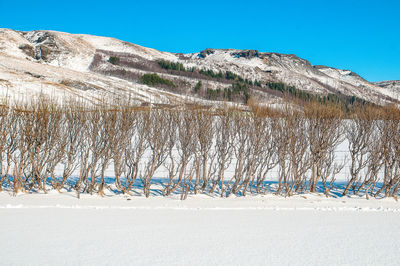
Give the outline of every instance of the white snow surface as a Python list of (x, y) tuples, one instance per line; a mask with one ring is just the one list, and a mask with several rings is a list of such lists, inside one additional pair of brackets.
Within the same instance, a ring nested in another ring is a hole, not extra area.
[(79, 200), (73, 194), (53, 192), (46, 194), (20, 194), (14, 197), (5, 192), (0, 192), (0, 256), (2, 265), (323, 265), (398, 265), (400, 244), (400, 204), (393, 199), (375, 199), (367, 200), (354, 197), (328, 198), (318, 194), (297, 196), (285, 198), (272, 195), (243, 197), (215, 198), (203, 195), (191, 196), (183, 202), (173, 197), (152, 197), (147, 199), (142, 196), (112, 195), (104, 197), (84, 195)]

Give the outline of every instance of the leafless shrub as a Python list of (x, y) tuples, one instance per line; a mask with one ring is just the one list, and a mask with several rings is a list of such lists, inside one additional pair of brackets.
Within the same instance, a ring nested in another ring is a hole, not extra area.
[[(194, 186), (194, 192), (196, 195), (199, 191), (204, 192), (210, 180), (213, 179), (216, 172), (216, 164), (214, 163), (216, 158), (216, 150), (214, 146), (215, 127), (214, 118), (213, 114), (208, 110), (204, 110), (199, 108), (195, 109), (193, 113), (195, 130), (195, 137), (197, 141), (197, 150), (195, 153), (195, 157), (194, 161), (195, 167), (195, 174), (196, 178)], [(201, 181), (202, 183), (201, 189), (199, 186)]]
[(15, 117), (15, 111), (10, 108), (6, 106), (0, 106), (0, 132), (1, 130), (0, 137), (0, 191), (2, 190), (3, 182), (5, 181), (10, 182), (9, 177), (10, 172), (11, 168), (11, 161), (13, 153), (16, 151), (17, 146), (16, 140), (16, 136), (18, 133), (17, 125)]
[[(91, 193), (98, 191), (101, 195), (103, 192), (104, 181), (103, 170), (108, 161), (109, 151), (108, 140), (106, 137), (106, 123), (104, 120), (105, 117), (103, 112), (105, 107), (99, 106), (95, 107), (91, 107), (86, 111), (84, 111), (81, 117), (81, 125), (83, 129), (85, 137), (81, 144), (81, 149), (80, 178), (76, 186), (77, 192), (79, 197), (80, 191)], [(101, 183), (99, 186), (96, 182), (96, 178), (101, 177)]]
[(182, 191), (182, 199), (186, 198), (190, 187), (195, 168), (195, 164), (193, 163), (193, 159), (196, 151), (198, 143), (196, 139), (196, 132), (197, 128), (195, 123), (196, 121), (194, 118), (194, 111), (189, 109), (183, 112), (177, 113), (177, 139), (176, 143), (177, 151), (176, 156), (170, 157), (172, 164), (176, 165), (177, 169), (179, 169), (177, 179), (176, 181), (169, 179), (169, 182), (165, 190), (165, 195), (168, 195), (172, 193), (180, 186)]
[(356, 190), (360, 176), (361, 171), (364, 170), (368, 163), (368, 148), (373, 140), (371, 138), (374, 131), (374, 117), (372, 109), (369, 107), (358, 107), (354, 112), (350, 120), (345, 120), (345, 135), (347, 139), (351, 162), (350, 169), (350, 179), (343, 193), (343, 196), (347, 194), (351, 187), (353, 191), (357, 191)]
[[(115, 174), (119, 177), (115, 179), (118, 183), (117, 187), (121, 187), (122, 192), (126, 193), (130, 193), (133, 185), (140, 173), (140, 166), (142, 162), (145, 151), (149, 147), (149, 143), (146, 138), (146, 136), (150, 130), (150, 125), (155, 125), (150, 122), (151, 119), (149, 110), (130, 110), (124, 114), (123, 122), (124, 128), (127, 127), (127, 140), (126, 146), (121, 148), (125, 150), (119, 155), (117, 150), (114, 151), (115, 157), (114, 162)], [(126, 181), (124, 187), (120, 182), (119, 175), (124, 173)], [(123, 161), (123, 156), (125, 157), (125, 161)]]
[(252, 148), (250, 144), (250, 140), (252, 132), (250, 118), (251, 120), (251, 115), (244, 113), (234, 112), (232, 118), (232, 128), (231, 126), (233, 141), (233, 150), (236, 161), (235, 166), (235, 170), (233, 178), (232, 177), (233, 184), (232, 184), (228, 195), (231, 193), (236, 194), (241, 187), (241, 182), (243, 182), (243, 179), (246, 174), (246, 170), (245, 166), (248, 156), (251, 156), (251, 152)]
[(284, 188), (285, 195), (291, 195), (293, 188), (297, 190), (301, 189), (302, 184), (304, 188), (304, 176), (306, 169), (306, 163), (305, 158), (308, 145), (304, 119), (300, 111), (288, 106), (287, 105), (282, 115), (278, 120), (276, 124), (276, 133), (278, 137), (277, 144), (278, 160), (279, 170), (278, 187), (276, 193), (280, 195)]
[(310, 165), (311, 171), (310, 192), (316, 192), (317, 184), (320, 180), (322, 181), (326, 196), (328, 194), (334, 181), (335, 176), (343, 166), (343, 164), (335, 164), (335, 151), (337, 147), (343, 140), (343, 136), (342, 115), (339, 107), (332, 105), (325, 106), (315, 103), (310, 103), (305, 106), (306, 128), (308, 133), (310, 154)]
[(400, 141), (399, 137), (400, 129), (400, 113), (398, 109), (393, 107), (389, 107), (384, 110), (381, 122), (378, 127), (379, 129), (381, 140), (381, 145), (380, 149), (383, 163), (382, 161), (384, 171), (383, 176), (383, 183), (380, 189), (375, 193), (375, 197), (379, 196), (383, 191), (385, 196), (391, 196), (397, 198), (400, 179)]
[(149, 159), (145, 164), (145, 168), (143, 172), (140, 176), (141, 180), (142, 180), (144, 193), (146, 197), (150, 197), (150, 191), (151, 181), (157, 169), (163, 164), (167, 157), (168, 142), (168, 138), (170, 135), (171, 130), (176, 130), (173, 128), (174, 122), (174, 113), (168, 110), (158, 109), (154, 109), (150, 111), (148, 119), (149, 119), (149, 126), (147, 127), (147, 131), (145, 135), (146, 140), (149, 147)]
[[(317, 192), (317, 184), (321, 184), (325, 195), (329, 196), (334, 185), (336, 176), (344, 168), (344, 163), (337, 158), (337, 147), (346, 138), (348, 143), (350, 178), (342, 195), (351, 191), (356, 194), (365, 193), (365, 197), (375, 196), (398, 197), (400, 182), (400, 112), (396, 107), (379, 108), (368, 106), (358, 106), (343, 120), (344, 114), (337, 106), (308, 103), (301, 108), (288, 105), (282, 110), (272, 110), (250, 100), (250, 110), (244, 111), (234, 107), (212, 110), (193, 105), (173, 109), (169, 106), (155, 106), (141, 107), (133, 106), (129, 99), (112, 102), (103, 101), (103, 105), (94, 106), (71, 100), (64, 104), (57, 104), (50, 99), (40, 97), (31, 102), (12, 106), (0, 105), (0, 189), (9, 188), (15, 194), (26, 191), (47, 191), (49, 185), (61, 192), (70, 184), (80, 198), (80, 193), (97, 193), (103, 196), (108, 188), (130, 194), (134, 192), (135, 181), (141, 180), (144, 196), (149, 197), (154, 189), (154, 176), (167, 179), (157, 193), (164, 195), (180, 194), (182, 199), (186, 199), (189, 193), (216, 193), (222, 196), (267, 193), (266, 181), (274, 177), (271, 170), (278, 169), (276, 193), (285, 196), (307, 192)], [(113, 165), (115, 184), (107, 185), (106, 180), (106, 170)], [(234, 170), (230, 180), (226, 180), (230, 170)]]
[[(135, 113), (128, 103), (130, 102), (121, 102), (113, 103), (117, 106), (110, 112), (106, 112), (107, 128), (106, 126), (110, 156), (109, 160), (112, 160), (114, 168), (114, 175), (116, 188), (124, 193), (129, 191), (134, 181), (131, 180), (132, 175), (128, 171), (128, 165), (130, 165), (132, 153), (130, 149), (132, 144), (132, 140), (135, 136), (135, 128), (137, 121)], [(121, 177), (125, 176), (127, 183), (126, 182), (127, 187), (124, 187), (121, 181)], [(135, 152), (137, 147), (135, 147)]]
[(285, 192), (287, 196), (293, 195), (293, 191), (301, 189), (305, 187), (306, 179), (306, 172), (308, 171), (309, 159), (309, 137), (306, 126), (307, 126), (307, 122), (305, 118), (302, 113), (296, 110), (292, 110), (289, 117), (286, 116), (288, 129), (289, 132), (288, 136), (289, 140), (288, 151), (288, 158), (289, 166), (284, 177), (286, 178), (285, 187)]
[(217, 155), (216, 166), (217, 175), (215, 177), (212, 181), (212, 186), (209, 193), (213, 193), (219, 184), (221, 197), (225, 195), (226, 190), (226, 186), (224, 184), (225, 172), (231, 164), (233, 152), (234, 139), (235, 135), (232, 129), (233, 111), (228, 109), (228, 110), (224, 109), (216, 117), (216, 142), (215, 146)]
[(15, 124), (13, 135), (16, 145), (16, 151), (11, 154), (11, 161), (13, 165), (12, 178), (12, 184), (14, 195), (15, 195), (20, 191), (24, 192), (27, 188), (25, 186), (29, 178), (29, 175), (25, 174), (27, 169), (29, 158), (29, 152), (27, 143), (31, 142), (30, 141), (29, 136), (29, 128), (25, 126), (30, 123), (29, 120), (32, 116), (29, 110), (29, 106), (26, 104), (17, 107), (13, 112), (12, 118)]
[(251, 98), (249, 102), (249, 106), (254, 114), (254, 118), (258, 125), (255, 129), (256, 129), (255, 134), (260, 137), (261, 137), (260, 141), (261, 143), (258, 154), (255, 158), (257, 161), (258, 166), (253, 177), (250, 186), (252, 190), (255, 181), (256, 189), (256, 193), (263, 193), (265, 182), (267, 176), (273, 168), (275, 168), (278, 162), (277, 141), (279, 136), (276, 133), (277, 127), (277, 123), (282, 115), (276, 111), (261, 105), (253, 99)]
[[(385, 129), (384, 123), (381, 119), (379, 115), (373, 124), (373, 131), (371, 134), (371, 138), (373, 141), (369, 142), (368, 148), (367, 167), (366, 173), (360, 179), (361, 184), (359, 186), (356, 192), (358, 195), (361, 189), (365, 188), (365, 195), (368, 200), (373, 191), (379, 180), (379, 173), (382, 168), (384, 160), (383, 160), (385, 152), (388, 149), (383, 147), (387, 145), (387, 143), (385, 143), (387, 135), (385, 133), (384, 135)], [(383, 131), (379, 130), (383, 128)]]
[[(63, 109), (63, 121), (61, 130), (60, 143), (60, 150), (61, 160), (60, 162), (63, 167), (62, 175), (62, 179), (59, 181), (55, 181), (51, 184), (59, 191), (64, 187), (68, 179), (77, 168), (79, 164), (78, 160), (80, 155), (81, 146), (84, 141), (84, 133), (82, 125), (82, 116), (84, 116), (84, 112), (82, 112), (83, 106), (78, 102), (70, 101), (68, 105)], [(53, 180), (55, 176), (54, 170), (53, 168), (51, 175), (51, 179)], [(54, 168), (56, 165), (54, 163)]]

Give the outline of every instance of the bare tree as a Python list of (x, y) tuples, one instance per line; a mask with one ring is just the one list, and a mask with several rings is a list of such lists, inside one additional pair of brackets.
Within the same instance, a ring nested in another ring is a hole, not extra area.
[(13, 191), (15, 196), (19, 191), (26, 191), (25, 185), (27, 180), (24, 176), (24, 173), (27, 167), (29, 158), (28, 151), (28, 145), (26, 145), (25, 139), (29, 137), (29, 134), (26, 134), (25, 126), (30, 118), (28, 111), (22, 111), (24, 110), (28, 110), (28, 105), (23, 105), (17, 106), (13, 113), (13, 117), (12, 118), (15, 124), (13, 135), (16, 147), (16, 151), (11, 154), (11, 159), (13, 166), (12, 177), (13, 175), (12, 181)]
[(256, 126), (254, 134), (260, 138), (259, 150), (257, 156), (255, 156), (255, 160), (257, 160), (257, 168), (253, 171), (255, 172), (252, 179), (250, 186), (252, 189), (254, 181), (256, 184), (256, 193), (262, 193), (261, 189), (264, 189), (265, 181), (270, 171), (277, 165), (278, 161), (277, 145), (276, 141), (277, 135), (275, 132), (276, 128), (276, 124), (280, 116), (279, 112), (270, 109), (262, 106), (253, 100), (250, 102), (250, 106), (257, 122), (258, 126)]
[(317, 185), (318, 181), (322, 179), (326, 195), (329, 188), (326, 184), (329, 176), (334, 173), (338, 173), (339, 165), (334, 166), (335, 157), (335, 151), (337, 147), (343, 140), (342, 114), (340, 109), (338, 106), (330, 105), (327, 106), (312, 102), (306, 105), (305, 108), (306, 123), (309, 140), (311, 177), (310, 183), (311, 185), (310, 192), (316, 192)]
[(196, 127), (193, 110), (186, 110), (186, 111), (178, 113), (177, 127), (177, 139), (176, 143), (177, 151), (176, 155), (178, 159), (174, 162), (179, 170), (177, 180), (172, 182), (171, 183), (171, 178), (165, 190), (165, 196), (173, 193), (180, 185), (182, 190), (182, 195), (181, 199), (187, 198), (186, 197), (190, 187), (195, 167), (193, 163), (193, 159), (198, 143), (195, 137), (196, 131)]
[[(252, 111), (247, 118), (248, 123), (247, 127), (242, 129), (247, 131), (249, 136), (248, 143), (244, 153), (245, 157), (244, 164), (244, 179), (241, 185), (236, 189), (238, 190), (242, 189), (242, 195), (245, 196), (249, 187), (249, 185), (254, 183), (255, 176), (258, 169), (264, 162), (262, 159), (264, 154), (263, 151), (265, 151), (264, 147), (268, 147), (268, 143), (270, 139), (268, 137), (268, 132), (269, 132), (267, 127), (268, 123), (267, 119)], [(267, 157), (270, 155), (266, 155)]]
[[(12, 106), (0, 105), (0, 190), (7, 186), (16, 194), (22, 191), (47, 191), (49, 182), (58, 192), (72, 183), (79, 198), (82, 192), (105, 194), (107, 188), (131, 194), (138, 178), (143, 185), (143, 193), (147, 198), (151, 195), (155, 177), (161, 169), (167, 169), (167, 182), (161, 182), (162, 189), (158, 192), (165, 196), (180, 192), (182, 201), (191, 193), (219, 193), (221, 197), (237, 194), (244, 196), (248, 193), (266, 193), (269, 188), (266, 181), (274, 169), (278, 169), (278, 181), (275, 194), (286, 196), (308, 191), (317, 192), (320, 183), (326, 196), (330, 196), (337, 174), (344, 168), (344, 162), (337, 155), (337, 147), (346, 138), (348, 143), (350, 177), (343, 192), (343, 197), (351, 190), (356, 194), (365, 193), (367, 200), (370, 196), (399, 197), (400, 182), (400, 110), (395, 106), (383, 107), (367, 105), (354, 106), (345, 113), (339, 106), (318, 104), (314, 101), (302, 105), (288, 104), (281, 110), (272, 110), (250, 101), (250, 111), (235, 107), (218, 109), (196, 106), (186, 106), (173, 109), (169, 106), (135, 107), (129, 99), (108, 102), (104, 100), (102, 105), (95, 105), (72, 100), (62, 105), (42, 96), (31, 102)], [(115, 185), (107, 184), (106, 174), (112, 164), (115, 177)], [(78, 181), (73, 175), (78, 169), (79, 173)]]
[(15, 125), (12, 120), (12, 110), (7, 106), (0, 106), (0, 191), (2, 191), (3, 182), (4, 182), (6, 178), (8, 182), (8, 177), (10, 169), (10, 155), (11, 155), (9, 151), (15, 151), (15, 142), (13, 136), (14, 129)]
[(167, 157), (168, 140), (166, 141), (170, 134), (170, 130), (176, 130), (172, 128), (174, 119), (173, 115), (173, 111), (158, 109), (153, 109), (150, 113), (148, 130), (145, 135), (147, 142), (149, 146), (149, 159), (146, 163), (143, 173), (140, 177), (142, 181), (143, 185), (143, 189), (146, 197), (149, 197), (150, 191), (151, 181), (156, 171), (163, 163)]
[(127, 121), (126, 121), (128, 129), (127, 133), (128, 137), (127, 141), (127, 145), (124, 149), (125, 163), (122, 159), (118, 160), (114, 160), (114, 164), (118, 163), (118, 168), (121, 173), (124, 174), (126, 182), (124, 186), (120, 181), (118, 181), (123, 193), (128, 193), (129, 195), (134, 183), (138, 177), (141, 169), (139, 165), (144, 164), (143, 157), (145, 152), (149, 146), (146, 137), (147, 133), (150, 129), (148, 128), (152, 125), (150, 122), (150, 111), (146, 109), (147, 110), (133, 110), (130, 114), (131, 117), (126, 117)]
[(300, 188), (305, 186), (306, 178), (305, 174), (308, 170), (309, 160), (309, 136), (306, 127), (307, 124), (304, 115), (299, 111), (293, 110), (288, 117), (284, 118), (288, 120), (287, 125), (289, 143), (288, 146), (288, 161), (289, 165), (284, 178), (285, 188), (285, 192), (287, 196), (292, 196), (294, 190), (298, 191)]
[(350, 179), (343, 193), (343, 196), (347, 194), (351, 187), (355, 193), (357, 184), (355, 182), (359, 179), (361, 171), (364, 170), (367, 165), (368, 161), (367, 159), (368, 155), (368, 148), (372, 140), (371, 138), (373, 131), (373, 127), (374, 117), (372, 109), (369, 107), (359, 107), (355, 109), (355, 111), (350, 120), (345, 121), (345, 134), (348, 142), (348, 146), (350, 154), (351, 163), (350, 168)]
[(221, 113), (217, 115), (216, 120), (216, 143), (215, 145), (217, 153), (217, 174), (216, 178), (212, 182), (212, 186), (209, 193), (213, 193), (218, 185), (219, 185), (221, 197), (225, 195), (226, 190), (226, 186), (224, 184), (225, 172), (229, 167), (231, 163), (233, 154), (234, 132), (231, 130), (233, 117), (232, 114), (232, 110), (228, 110), (224, 109)]
[[(110, 145), (111, 158), (114, 166), (115, 184), (118, 190), (124, 193), (129, 193), (137, 176), (137, 167), (135, 163), (137, 159), (137, 154), (134, 154), (138, 151), (142, 157), (144, 149), (143, 145), (135, 145), (136, 136), (142, 140), (140, 143), (144, 143), (144, 138), (143, 134), (137, 135), (138, 131), (137, 126), (141, 126), (144, 120), (140, 119), (140, 111), (136, 113), (130, 105), (129, 102), (117, 102), (117, 109), (110, 119), (109, 139)], [(122, 183), (120, 178), (125, 175), (126, 183), (126, 188)]]
[(278, 195), (280, 194), (282, 189), (288, 178), (290, 168), (288, 166), (288, 157), (290, 141), (291, 133), (290, 135), (291, 126), (290, 122), (291, 112), (293, 112), (289, 106), (285, 106), (284, 112), (278, 120), (277, 119), (275, 133), (277, 137), (277, 148), (278, 162), (279, 170), (278, 185), (276, 193)]
[(374, 195), (373, 194), (374, 189), (379, 179), (379, 174), (382, 168), (384, 155), (387, 150), (387, 147), (385, 147), (388, 143), (383, 142), (386, 141), (388, 136), (384, 134), (384, 130), (383, 123), (381, 117), (377, 116), (374, 121), (373, 128), (371, 135), (372, 142), (371, 140), (368, 146), (367, 165), (367, 169), (365, 175), (361, 179), (361, 184), (358, 188), (356, 194), (358, 194), (361, 189), (365, 188), (365, 195), (368, 200), (370, 195)]
[[(193, 116), (194, 115), (196, 131), (196, 136), (198, 143), (198, 149), (196, 153), (195, 152), (196, 179), (194, 186), (194, 193), (197, 194), (199, 189), (203, 192), (206, 188), (210, 179), (213, 177), (216, 171), (216, 168), (214, 164), (216, 156), (216, 150), (213, 146), (214, 143), (215, 129), (214, 117), (210, 111), (198, 108), (194, 110)], [(201, 188), (199, 188), (200, 180), (203, 182)]]
[[(64, 155), (61, 160), (61, 164), (63, 165), (62, 178), (59, 182), (54, 182), (53, 186), (59, 191), (64, 187), (68, 179), (77, 168), (79, 164), (78, 159), (80, 155), (80, 150), (81, 146), (84, 141), (83, 131), (83, 127), (81, 125), (82, 117), (84, 113), (82, 109), (83, 107), (77, 102), (70, 101), (68, 105), (64, 109), (64, 116), (62, 130), (62, 134), (63, 134), (60, 138), (60, 148)], [(54, 168), (52, 171), (52, 176), (54, 176)]]
[(400, 142), (399, 138), (400, 128), (400, 112), (397, 108), (393, 107), (389, 107), (384, 110), (383, 117), (379, 127), (379, 132), (380, 130), (382, 144), (381, 148), (383, 165), (384, 170), (383, 181), (382, 185), (375, 194), (375, 198), (383, 192), (385, 192), (385, 196), (392, 196), (397, 198), (398, 188), (399, 184), (400, 168)]
[(231, 182), (233, 182), (229, 191), (228, 196), (232, 193), (235, 194), (239, 191), (240, 187), (240, 183), (243, 181), (243, 177), (246, 171), (245, 166), (247, 156), (249, 156), (252, 148), (250, 142), (251, 132), (252, 134), (251, 124), (249, 121), (249, 115), (247, 114), (235, 113), (233, 116), (231, 129), (234, 140), (233, 150), (236, 161), (235, 166), (235, 170), (234, 175)]

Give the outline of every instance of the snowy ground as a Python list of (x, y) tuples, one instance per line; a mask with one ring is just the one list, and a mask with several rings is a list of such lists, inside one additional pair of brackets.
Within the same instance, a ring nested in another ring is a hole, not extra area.
[(305, 195), (285, 198), (272, 195), (243, 197), (215, 198), (203, 195), (190, 197), (185, 201), (170, 198), (115, 195), (103, 197), (84, 195), (78, 200), (74, 194), (53, 192), (46, 194), (20, 194), (15, 197), (6, 192), (0, 192), (0, 265), (274, 265), (397, 265), (400, 258), (400, 204), (393, 199), (329, 198), (319, 195)]

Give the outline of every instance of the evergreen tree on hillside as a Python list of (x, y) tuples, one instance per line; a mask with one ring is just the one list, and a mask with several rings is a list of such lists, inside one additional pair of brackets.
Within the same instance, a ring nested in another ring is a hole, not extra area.
[(194, 90), (195, 94), (196, 93), (200, 90), (202, 86), (202, 82), (201, 81), (197, 81), (199, 82), (195, 85)]

